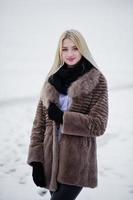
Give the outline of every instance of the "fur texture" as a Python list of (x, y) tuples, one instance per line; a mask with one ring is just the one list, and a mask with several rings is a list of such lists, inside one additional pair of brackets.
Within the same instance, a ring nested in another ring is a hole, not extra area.
[(33, 125), (31, 136), (31, 141), (29, 146), (28, 163), (29, 164), (33, 161), (38, 161), (43, 163), (44, 167), (45, 179), (45, 183), (44, 187), (54, 192), (57, 188), (57, 182), (85, 187), (90, 187), (92, 188), (97, 186), (97, 168), (96, 145), (96, 137), (102, 135), (105, 131), (107, 123), (108, 115), (108, 102), (107, 85), (106, 80), (102, 73), (98, 69), (94, 68), (78, 79), (72, 83), (68, 90), (68, 95), (72, 97), (72, 103), (68, 111), (64, 112), (63, 121), (63, 130), (61, 135), (61, 139), (59, 143), (57, 142), (56, 133), (57, 126), (54, 121), (52, 121), (48, 118), (47, 109), (50, 101), (55, 103), (59, 106), (59, 93), (50, 83), (46, 83), (43, 89), (43, 96), (40, 100), (37, 109)]
[[(75, 81), (74, 81), (68, 89), (68, 94), (70, 97), (74, 97), (79, 96), (83, 94), (89, 94), (95, 87), (98, 83), (100, 74), (99, 70), (96, 70), (95, 68), (91, 70), (87, 73), (81, 77), (80, 77)], [(54, 86), (47, 82), (44, 87), (43, 89), (43, 93), (42, 100), (45, 107), (48, 108), (49, 104), (50, 101), (55, 103), (59, 105), (59, 95), (58, 91), (54, 88)]]

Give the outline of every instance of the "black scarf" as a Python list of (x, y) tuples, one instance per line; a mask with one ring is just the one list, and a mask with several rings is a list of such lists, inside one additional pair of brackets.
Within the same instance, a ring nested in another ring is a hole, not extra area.
[(79, 62), (74, 65), (71, 67), (69, 67), (66, 63), (55, 73), (48, 78), (48, 82), (52, 84), (57, 90), (58, 92), (66, 95), (67, 93), (68, 88), (71, 84), (72, 82), (76, 81), (79, 77), (83, 75), (91, 69), (93, 68), (93, 65), (86, 59), (82, 56), (82, 57)]

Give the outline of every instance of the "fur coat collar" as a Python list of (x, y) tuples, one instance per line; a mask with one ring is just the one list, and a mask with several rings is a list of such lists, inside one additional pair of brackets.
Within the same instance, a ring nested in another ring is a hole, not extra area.
[[(75, 98), (74, 97), (88, 94), (95, 88), (98, 83), (100, 75), (100, 71), (98, 69), (94, 68), (91, 69), (91, 70), (80, 77), (75, 81), (73, 82), (72, 83), (68, 89), (68, 96), (70, 96), (71, 98)], [(50, 102), (52, 102), (58, 105), (59, 105), (59, 93), (53, 85), (48, 82), (46, 82), (43, 88), (43, 94), (41, 98), (42, 98), (43, 104), (47, 109), (48, 107)]]

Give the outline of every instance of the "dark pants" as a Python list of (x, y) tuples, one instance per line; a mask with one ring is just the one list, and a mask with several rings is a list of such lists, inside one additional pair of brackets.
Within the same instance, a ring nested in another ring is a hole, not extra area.
[(82, 187), (69, 185), (58, 183), (58, 189), (54, 192), (50, 191), (51, 197), (51, 199), (49, 200), (75, 200), (78, 195), (82, 189)]

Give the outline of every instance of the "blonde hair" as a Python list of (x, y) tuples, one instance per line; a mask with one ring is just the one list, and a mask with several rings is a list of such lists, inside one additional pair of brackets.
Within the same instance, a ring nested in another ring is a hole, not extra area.
[[(58, 71), (59, 68), (64, 64), (62, 58), (61, 53), (62, 55), (62, 43), (64, 39), (68, 39), (72, 40), (72, 41), (76, 46), (81, 54), (83, 56), (94, 66), (97, 68), (98, 68), (98, 67), (92, 56), (90, 51), (84, 38), (79, 31), (72, 29), (68, 30), (65, 30), (67, 31), (63, 32), (59, 40), (56, 52), (54, 61), (52, 66), (49, 72), (46, 77), (46, 79), (44, 85), (47, 81), (49, 76), (53, 74), (57, 71)], [(42, 94), (43, 92), (43, 90), (44, 86), (43, 87), (41, 91)]]

